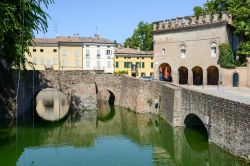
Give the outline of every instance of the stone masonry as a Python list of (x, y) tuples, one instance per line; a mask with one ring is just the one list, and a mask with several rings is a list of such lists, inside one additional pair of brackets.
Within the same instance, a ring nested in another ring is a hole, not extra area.
[(210, 136), (210, 141), (227, 150), (236, 155), (246, 158), (250, 155), (250, 109), (250, 105), (199, 92), (158, 81), (146, 81), (125, 76), (118, 76), (110, 74), (95, 74), (90, 72), (78, 71), (47, 71), (45, 72), (30, 72), (26, 78), (35, 78), (33, 81), (28, 79), (28, 81), (23, 78), (20, 84), (20, 89), (18, 97), (18, 117), (21, 118), (33, 105), (36, 94), (41, 90), (45, 88), (54, 88), (59, 90), (66, 94), (71, 102), (71, 107), (78, 109), (96, 109), (97, 102), (96, 97), (97, 93), (103, 90), (107, 90), (115, 96), (115, 104), (134, 110), (139, 113), (153, 113), (158, 114), (162, 117), (169, 123), (174, 126), (184, 126), (184, 121), (189, 114), (194, 114), (200, 118), (207, 130)]

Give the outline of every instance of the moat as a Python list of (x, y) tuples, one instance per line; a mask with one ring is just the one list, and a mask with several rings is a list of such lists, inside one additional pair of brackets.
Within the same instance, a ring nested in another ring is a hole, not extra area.
[(68, 165), (113, 165), (117, 166), (136, 165), (134, 166), (144, 165), (148, 166), (152, 165), (159, 166), (163, 165), (170, 166), (223, 166), (246, 165), (244, 162), (222, 150), (213, 144), (209, 144), (207, 133), (201, 128), (172, 127), (159, 117), (151, 114), (138, 114), (124, 108), (110, 106), (105, 103), (99, 103), (98, 111), (72, 111), (63, 121), (55, 123), (49, 123), (36, 119), (25, 122), (18, 120), (17, 125), (2, 125), (0, 128), (0, 165), (6, 166), (11, 165), (25, 166), (46, 165), (61, 165), (59, 166)]

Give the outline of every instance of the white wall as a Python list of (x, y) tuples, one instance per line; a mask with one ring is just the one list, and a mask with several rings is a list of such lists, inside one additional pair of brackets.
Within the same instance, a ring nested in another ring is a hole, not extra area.
[[(105, 73), (113, 73), (114, 71), (113, 59), (114, 55), (114, 47), (113, 45), (108, 45), (88, 44), (84, 44), (83, 47), (83, 70), (104, 70)], [(111, 54), (108, 58), (108, 55), (106, 53), (107, 49), (111, 51)], [(86, 56), (87, 50), (89, 50), (90, 57), (88, 59)], [(97, 50), (100, 50), (100, 57), (98, 60), (97, 55)], [(98, 61), (100, 64), (99, 68), (98, 66)], [(87, 63), (89, 63), (89, 66), (87, 66)], [(109, 64), (111, 66), (108, 66), (108, 62)], [(107, 47), (109, 46), (109, 48)]]

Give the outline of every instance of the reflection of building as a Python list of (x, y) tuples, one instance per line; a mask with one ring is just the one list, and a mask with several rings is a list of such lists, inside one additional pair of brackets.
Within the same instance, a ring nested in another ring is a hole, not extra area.
[[(223, 13), (221, 18), (218, 14), (212, 15), (200, 16), (199, 18), (193, 17), (188, 17), (156, 22), (152, 24), (155, 26), (153, 31), (154, 37), (154, 61), (156, 66), (155, 73), (156, 78), (166, 75), (172, 78), (174, 83), (196, 85), (218, 85), (219, 83), (223, 85), (237, 85), (239, 81), (240, 86), (250, 86), (250, 67), (232, 69), (232, 70), (223, 69), (219, 66), (218, 61), (219, 55), (218, 46), (223, 43), (229, 43), (235, 53), (239, 42), (237, 37), (233, 35), (232, 27), (230, 26), (232, 19), (230, 15)], [(166, 65), (171, 70), (167, 73), (162, 73)], [(247, 77), (249, 78), (247, 82)]]
[(148, 76), (153, 77), (153, 67), (154, 69), (153, 60), (153, 52), (151, 51), (145, 52), (147, 51), (142, 51), (134, 49), (128, 48), (117, 48), (115, 51), (115, 56), (114, 60), (115, 66), (115, 72), (117, 73), (121, 72), (128, 73), (129, 76), (133, 76), (140, 77)]
[[(101, 70), (107, 73), (113, 73), (114, 68), (113, 66), (114, 44), (112, 41), (95, 36), (95, 38), (71, 37), (59, 37), (51, 39), (42, 38), (40, 39), (35, 39), (35, 47), (30, 47), (31, 57), (27, 57), (28, 61), (33, 62), (36, 70), (97, 70)], [(28, 70), (32, 68), (27, 65)]]

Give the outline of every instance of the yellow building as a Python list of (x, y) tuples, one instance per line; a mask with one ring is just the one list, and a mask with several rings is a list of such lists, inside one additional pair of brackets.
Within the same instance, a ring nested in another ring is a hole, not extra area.
[(129, 48), (117, 48), (115, 51), (114, 63), (115, 67), (115, 73), (126, 74), (130, 75), (128, 76), (141, 77), (149, 77), (153, 78), (154, 76), (154, 70), (153, 55), (153, 51), (149, 51), (147, 52)]
[[(30, 49), (31, 56), (27, 56), (27, 61), (33, 63), (35, 70), (94, 70), (99, 69), (106, 73), (113, 73), (114, 70), (112, 61), (113, 57), (114, 47), (115, 45), (113, 41), (107, 39), (101, 38), (97, 35), (93, 38), (89, 37), (65, 37), (49, 38), (51, 39), (46, 38), (42, 38), (34, 39), (35, 45), (36, 46), (28, 48)], [(34, 69), (27, 63), (26, 68), (29, 70)]]

